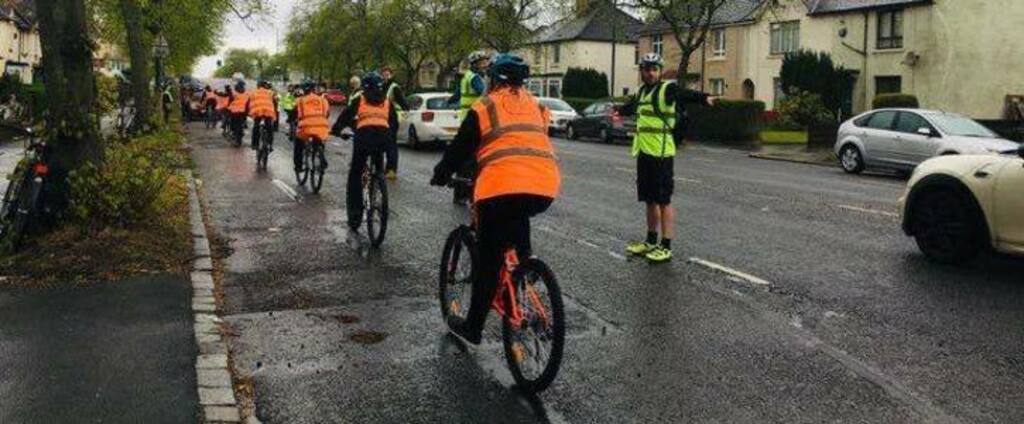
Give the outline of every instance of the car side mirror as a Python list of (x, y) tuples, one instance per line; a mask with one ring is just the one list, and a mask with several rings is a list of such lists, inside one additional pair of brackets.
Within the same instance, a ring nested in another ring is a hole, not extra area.
[(917, 130), (917, 134), (923, 135), (927, 137), (935, 137), (937, 134), (930, 128), (926, 127), (922, 127)]

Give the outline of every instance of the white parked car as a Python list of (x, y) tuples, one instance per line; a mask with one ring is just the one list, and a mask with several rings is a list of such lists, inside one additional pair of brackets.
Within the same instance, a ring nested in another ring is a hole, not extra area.
[(537, 97), (538, 102), (550, 110), (550, 116), (549, 131), (553, 133), (564, 134), (567, 128), (567, 124), (580, 116), (568, 103), (560, 99), (547, 97)]
[(447, 101), (451, 93), (421, 93), (408, 96), (407, 101), (410, 110), (402, 112), (397, 137), (399, 143), (404, 143), (415, 149), (428, 144), (443, 145), (452, 140), (457, 132), (460, 125), (460, 121), (457, 115), (457, 105), (448, 104)]
[(919, 163), (936, 156), (962, 154), (996, 154), (1017, 148), (1017, 144), (1002, 138), (984, 126), (970, 119), (954, 113), (919, 109), (878, 109), (857, 116), (845, 122), (840, 126), (834, 150), (841, 168), (848, 173), (859, 173), (867, 168), (883, 168), (907, 171), (913, 170)]

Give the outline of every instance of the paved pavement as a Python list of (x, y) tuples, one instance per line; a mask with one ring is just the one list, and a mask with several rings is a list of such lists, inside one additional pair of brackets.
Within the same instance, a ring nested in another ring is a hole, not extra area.
[[(387, 240), (379, 251), (367, 250), (364, 236), (347, 232), (343, 182), (351, 147), (334, 138), (327, 147), (331, 163), (322, 195), (315, 196), (296, 186), (287, 142), (279, 138), (267, 172), (257, 172), (253, 151), (230, 147), (218, 134), (195, 125), (189, 128), (213, 231), (229, 242), (223, 281), (225, 320), (237, 336), (230, 341), (236, 372), (253, 380), (259, 420), (270, 423), (357, 422), (1018, 422), (1024, 420), (1024, 363), (1019, 352), (1024, 344), (1024, 286), (1019, 277), (1024, 261), (990, 256), (962, 269), (929, 264), (899, 229), (896, 204), (904, 181), (882, 176), (847, 176), (837, 169), (747, 158), (746, 152), (702, 147), (689, 148), (676, 163), (678, 222), (674, 263), (655, 267), (621, 256), (626, 240), (643, 236), (642, 209), (635, 201), (633, 161), (625, 147), (557, 140), (564, 178), (563, 195), (546, 215), (534, 221), (534, 250), (554, 268), (566, 294), (569, 313), (567, 356), (556, 383), (539, 397), (525, 398), (508, 389), (512, 379), (503, 366), (499, 341), (492, 333), (481, 348), (465, 349), (447, 337), (436, 306), (437, 267), (444, 236), (467, 215), (450, 203), (450, 193), (426, 184), (439, 153), (403, 150), (400, 180), (390, 186), (392, 214)], [(377, 343), (364, 344), (367, 331), (384, 337)]]
[(0, 288), (0, 423), (175, 423), (196, 422), (198, 410), (192, 318), (189, 306), (190, 289), (185, 276), (163, 275), (134, 278), (86, 287), (63, 287), (36, 289)]

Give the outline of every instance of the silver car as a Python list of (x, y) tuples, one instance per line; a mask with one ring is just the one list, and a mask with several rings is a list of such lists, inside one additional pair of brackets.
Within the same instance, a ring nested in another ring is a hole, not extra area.
[(954, 113), (919, 109), (877, 109), (857, 116), (845, 122), (840, 126), (834, 150), (841, 168), (848, 173), (859, 173), (867, 168), (881, 168), (910, 171), (923, 161), (936, 156), (959, 154), (996, 154), (1017, 148), (1017, 143), (1001, 138), (989, 129), (970, 119)]

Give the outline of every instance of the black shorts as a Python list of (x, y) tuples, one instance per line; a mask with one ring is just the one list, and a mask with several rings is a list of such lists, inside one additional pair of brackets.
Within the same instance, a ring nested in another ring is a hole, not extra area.
[(641, 153), (637, 157), (637, 186), (638, 198), (640, 202), (664, 205), (670, 204), (674, 188), (674, 157), (660, 158)]

